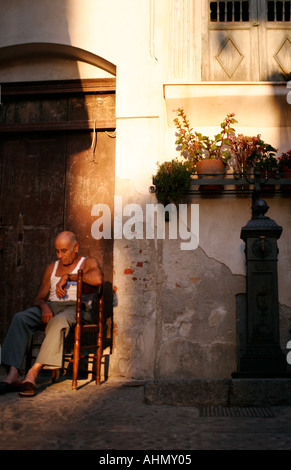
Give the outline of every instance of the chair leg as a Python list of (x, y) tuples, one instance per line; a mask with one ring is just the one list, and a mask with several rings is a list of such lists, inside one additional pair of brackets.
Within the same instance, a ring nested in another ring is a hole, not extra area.
[(101, 366), (101, 358), (102, 354), (101, 347), (98, 347), (97, 351), (96, 362), (96, 385), (100, 385)]
[(72, 389), (75, 390), (77, 389), (77, 384), (78, 370), (79, 364), (80, 344), (80, 340), (81, 326), (77, 324), (75, 328), (75, 340), (74, 344), (73, 361), (73, 372)]
[(79, 362), (80, 349), (81, 329), (81, 313), (82, 291), (82, 282), (83, 270), (78, 270), (77, 291), (76, 315), (75, 337), (74, 341), (73, 364), (73, 372), (72, 389), (75, 390), (77, 389), (77, 382)]
[(97, 345), (96, 366), (96, 385), (100, 385), (101, 366), (101, 362), (103, 342), (102, 340), (103, 338), (103, 295), (102, 295), (99, 300), (98, 313), (98, 324)]
[(101, 377), (101, 367), (102, 349), (103, 346), (102, 341), (102, 337), (103, 333), (102, 324), (103, 323), (99, 322), (99, 328), (97, 338), (97, 345), (96, 364), (96, 385), (100, 385)]

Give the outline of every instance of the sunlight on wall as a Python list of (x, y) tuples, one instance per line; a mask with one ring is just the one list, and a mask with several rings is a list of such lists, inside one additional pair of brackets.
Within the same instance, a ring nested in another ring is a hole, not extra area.
[(158, 160), (159, 118), (145, 118), (121, 119), (117, 119), (117, 134), (119, 138), (117, 142), (116, 153), (116, 177), (122, 179), (131, 179), (134, 183), (137, 192), (147, 195), (149, 194), (148, 188), (152, 183), (151, 178), (156, 168), (156, 163)]

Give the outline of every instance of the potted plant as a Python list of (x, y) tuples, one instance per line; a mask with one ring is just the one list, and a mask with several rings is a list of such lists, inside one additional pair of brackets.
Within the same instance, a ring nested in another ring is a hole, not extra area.
[(291, 173), (291, 150), (287, 150), (289, 151), (282, 153), (280, 157), (278, 159), (278, 168), (280, 172), (282, 175), (283, 177), (283, 174), (290, 175)]
[(177, 159), (173, 159), (173, 160), (162, 163), (158, 165), (158, 170), (153, 179), (156, 189), (156, 194), (158, 201), (165, 205), (172, 203), (177, 204), (183, 195), (188, 191), (191, 182), (192, 166), (189, 161), (182, 162)]
[(248, 162), (253, 166), (254, 170), (260, 172), (260, 176), (263, 181), (263, 190), (273, 191), (275, 188), (275, 186), (267, 185), (266, 183), (268, 179), (275, 177), (278, 170), (278, 159), (276, 158), (276, 154), (277, 150), (269, 144), (265, 142), (260, 138), (256, 144), (255, 149), (251, 156), (248, 157)]
[[(176, 139), (175, 144), (177, 145), (176, 149), (180, 151), (181, 155), (190, 162), (193, 170), (197, 172), (199, 178), (206, 174), (209, 177), (215, 177), (214, 175), (224, 176), (226, 169), (227, 162), (231, 157), (231, 145), (230, 138), (235, 132), (232, 126), (236, 121), (233, 114), (228, 114), (220, 125), (221, 131), (213, 139), (198, 132), (194, 131), (191, 127), (183, 108), (178, 108), (176, 111), (178, 117), (174, 119), (176, 130)], [(215, 186), (204, 186), (204, 189), (210, 190), (224, 189), (219, 186)]]
[(234, 134), (230, 136), (231, 150), (233, 154), (233, 160), (234, 178), (245, 178), (247, 182), (246, 184), (236, 185), (236, 189), (238, 192), (249, 188), (249, 177), (252, 171), (253, 167), (253, 163), (251, 159), (254, 154), (257, 150), (260, 145), (261, 139), (261, 135), (253, 136), (246, 136), (242, 134), (236, 135)]
[[(278, 167), (280, 174), (282, 178), (291, 178), (291, 150), (287, 150), (289, 151), (282, 153), (280, 157), (278, 159)], [(282, 185), (281, 188), (284, 191), (288, 190), (289, 192), (291, 188), (291, 185)]]
[(234, 134), (229, 137), (231, 147), (231, 151), (234, 157), (234, 170), (235, 174), (242, 177), (250, 172), (253, 164), (250, 158), (256, 151), (260, 141), (260, 135), (254, 136), (246, 136), (242, 134), (234, 135)]

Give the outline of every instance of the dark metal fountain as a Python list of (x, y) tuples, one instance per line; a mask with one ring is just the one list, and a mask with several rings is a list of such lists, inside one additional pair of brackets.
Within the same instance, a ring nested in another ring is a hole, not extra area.
[(258, 376), (281, 376), (286, 372), (287, 366), (286, 359), (280, 347), (278, 287), (277, 269), (278, 251), (277, 241), (281, 235), (282, 229), (275, 221), (265, 215), (269, 208), (263, 199), (254, 199), (252, 210), (252, 219), (241, 229), (241, 237), (245, 243), (245, 251), (247, 271), (245, 313), (244, 323), (240, 318), (240, 324), (243, 342), (237, 371), (243, 375), (248, 374)]

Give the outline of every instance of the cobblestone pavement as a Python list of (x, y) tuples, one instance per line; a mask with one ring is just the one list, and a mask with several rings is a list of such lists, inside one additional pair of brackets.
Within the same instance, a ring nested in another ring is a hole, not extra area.
[(1, 435), (0, 450), (150, 450), (167, 450), (171, 451), (200, 450), (291, 450), (291, 406), (271, 407), (274, 417), (235, 417), (231, 416), (221, 417), (203, 417), (197, 408), (159, 405), (147, 405), (144, 401), (144, 390), (142, 382), (111, 379), (97, 388), (94, 382), (80, 381), (78, 391), (71, 391), (71, 380), (67, 379), (51, 384), (48, 377), (44, 377), (38, 386), (37, 395), (32, 398), (20, 398), (17, 392), (0, 396), (0, 431)]

